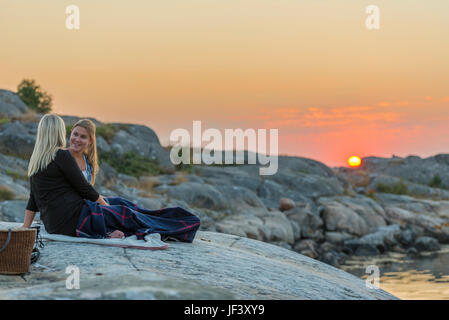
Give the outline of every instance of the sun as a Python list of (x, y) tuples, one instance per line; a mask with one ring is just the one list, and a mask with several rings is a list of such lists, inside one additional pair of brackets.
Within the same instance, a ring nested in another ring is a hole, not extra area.
[(359, 167), (361, 164), (361, 158), (357, 156), (351, 156), (350, 158), (349, 156), (348, 163), (350, 167)]

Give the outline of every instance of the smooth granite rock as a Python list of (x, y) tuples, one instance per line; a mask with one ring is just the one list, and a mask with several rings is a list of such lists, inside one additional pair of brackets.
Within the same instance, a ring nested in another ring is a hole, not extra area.
[[(0, 275), (0, 299), (230, 299), (397, 299), (394, 296), (380, 289), (369, 289), (363, 280), (343, 271), (289, 250), (259, 241), (226, 234), (199, 231), (193, 243), (169, 242), (170, 247), (166, 250), (153, 251), (121, 248), (89, 244), (80, 244), (51, 241), (46, 241), (39, 261), (31, 267), (30, 272), (22, 276)], [(66, 268), (74, 265), (80, 269), (80, 289), (66, 289), (66, 281), (73, 273), (66, 273)]]

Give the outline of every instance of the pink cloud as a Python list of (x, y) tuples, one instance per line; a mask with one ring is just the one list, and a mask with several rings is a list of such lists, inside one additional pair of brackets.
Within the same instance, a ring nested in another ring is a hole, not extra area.
[(276, 109), (268, 114), (272, 117), (264, 124), (268, 127), (290, 127), (294, 128), (299, 127), (341, 127), (353, 124), (360, 124), (360, 121), (373, 122), (371, 121), (392, 122), (398, 122), (402, 121), (402, 114), (397, 112), (387, 111), (389, 112), (375, 111), (373, 106), (343, 106), (330, 109), (326, 108), (321, 109), (313, 107), (303, 110), (296, 108), (290, 108), (286, 109), (282, 108)]
[(376, 105), (382, 107), (388, 107), (392, 105), (390, 104), (392, 103), (388, 102), (384, 101), (386, 102), (381, 102)]
[(381, 107), (400, 107), (409, 105), (409, 102), (407, 101), (397, 101), (393, 102), (384, 101), (377, 103), (376, 106)]

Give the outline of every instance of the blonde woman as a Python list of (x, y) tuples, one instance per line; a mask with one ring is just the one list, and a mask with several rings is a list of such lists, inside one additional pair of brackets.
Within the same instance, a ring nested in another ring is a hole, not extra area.
[(30, 197), (26, 209), (23, 227), (29, 228), (34, 218), (35, 212), (40, 211), (41, 217), (48, 232), (74, 236), (80, 212), (84, 204), (83, 198), (96, 201), (100, 204), (107, 205), (105, 201), (91, 185), (86, 182), (70, 152), (64, 149), (66, 144), (66, 134), (64, 121), (59, 116), (50, 114), (43, 116), (39, 123), (35, 146), (29, 163), (28, 172), (30, 179)]
[[(95, 124), (89, 119), (81, 119), (73, 125), (70, 133), (68, 150), (76, 162), (87, 181), (93, 186), (95, 182), (96, 175), (99, 170), (96, 143), (96, 135), (95, 137), (96, 128)], [(116, 230), (107, 235), (111, 238), (121, 238), (125, 235), (121, 230)], [(107, 203), (107, 200), (103, 196), (103, 200)]]
[[(64, 149), (65, 143), (65, 126), (63, 120), (55, 115), (45, 115), (39, 124), (36, 145), (30, 160), (29, 171), (31, 190), (23, 227), (30, 227), (36, 211), (41, 211), (41, 217), (48, 232), (80, 237), (99, 238), (109, 237), (120, 238), (124, 236), (136, 235), (138, 239), (143, 239), (146, 234), (153, 233), (160, 233), (163, 240), (170, 239), (188, 242), (192, 242), (200, 224), (199, 218), (187, 211), (179, 207), (148, 210), (120, 197), (108, 198), (109, 206), (104, 199), (92, 186), (82, 171), (82, 163), (75, 160), (79, 153), (89, 149), (90, 144), (95, 149), (95, 136), (72, 138), (78, 132), (83, 136), (81, 125), (75, 127), (72, 131), (70, 140), (73, 145), (68, 150)], [(87, 166), (88, 161), (84, 158)]]
[(96, 144), (96, 126), (90, 119), (81, 119), (74, 124), (70, 132), (69, 145), (69, 151), (76, 161), (87, 181), (93, 186), (95, 183), (96, 175), (98, 171), (98, 160)]

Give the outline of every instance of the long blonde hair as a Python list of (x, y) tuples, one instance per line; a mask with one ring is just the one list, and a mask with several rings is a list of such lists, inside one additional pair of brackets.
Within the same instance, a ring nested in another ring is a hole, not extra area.
[(81, 119), (74, 124), (71, 131), (78, 126), (86, 129), (89, 135), (91, 142), (86, 153), (85, 153), (92, 168), (92, 178), (91, 185), (94, 185), (97, 173), (99, 168), (98, 161), (96, 142), (96, 126), (91, 120), (87, 119)]
[(41, 119), (39, 123), (35, 145), (29, 162), (28, 171), (28, 176), (30, 177), (39, 171), (44, 169), (54, 160), (56, 153), (59, 149), (65, 148), (66, 144), (66, 129), (65, 124), (62, 118), (54, 114), (46, 114)]

